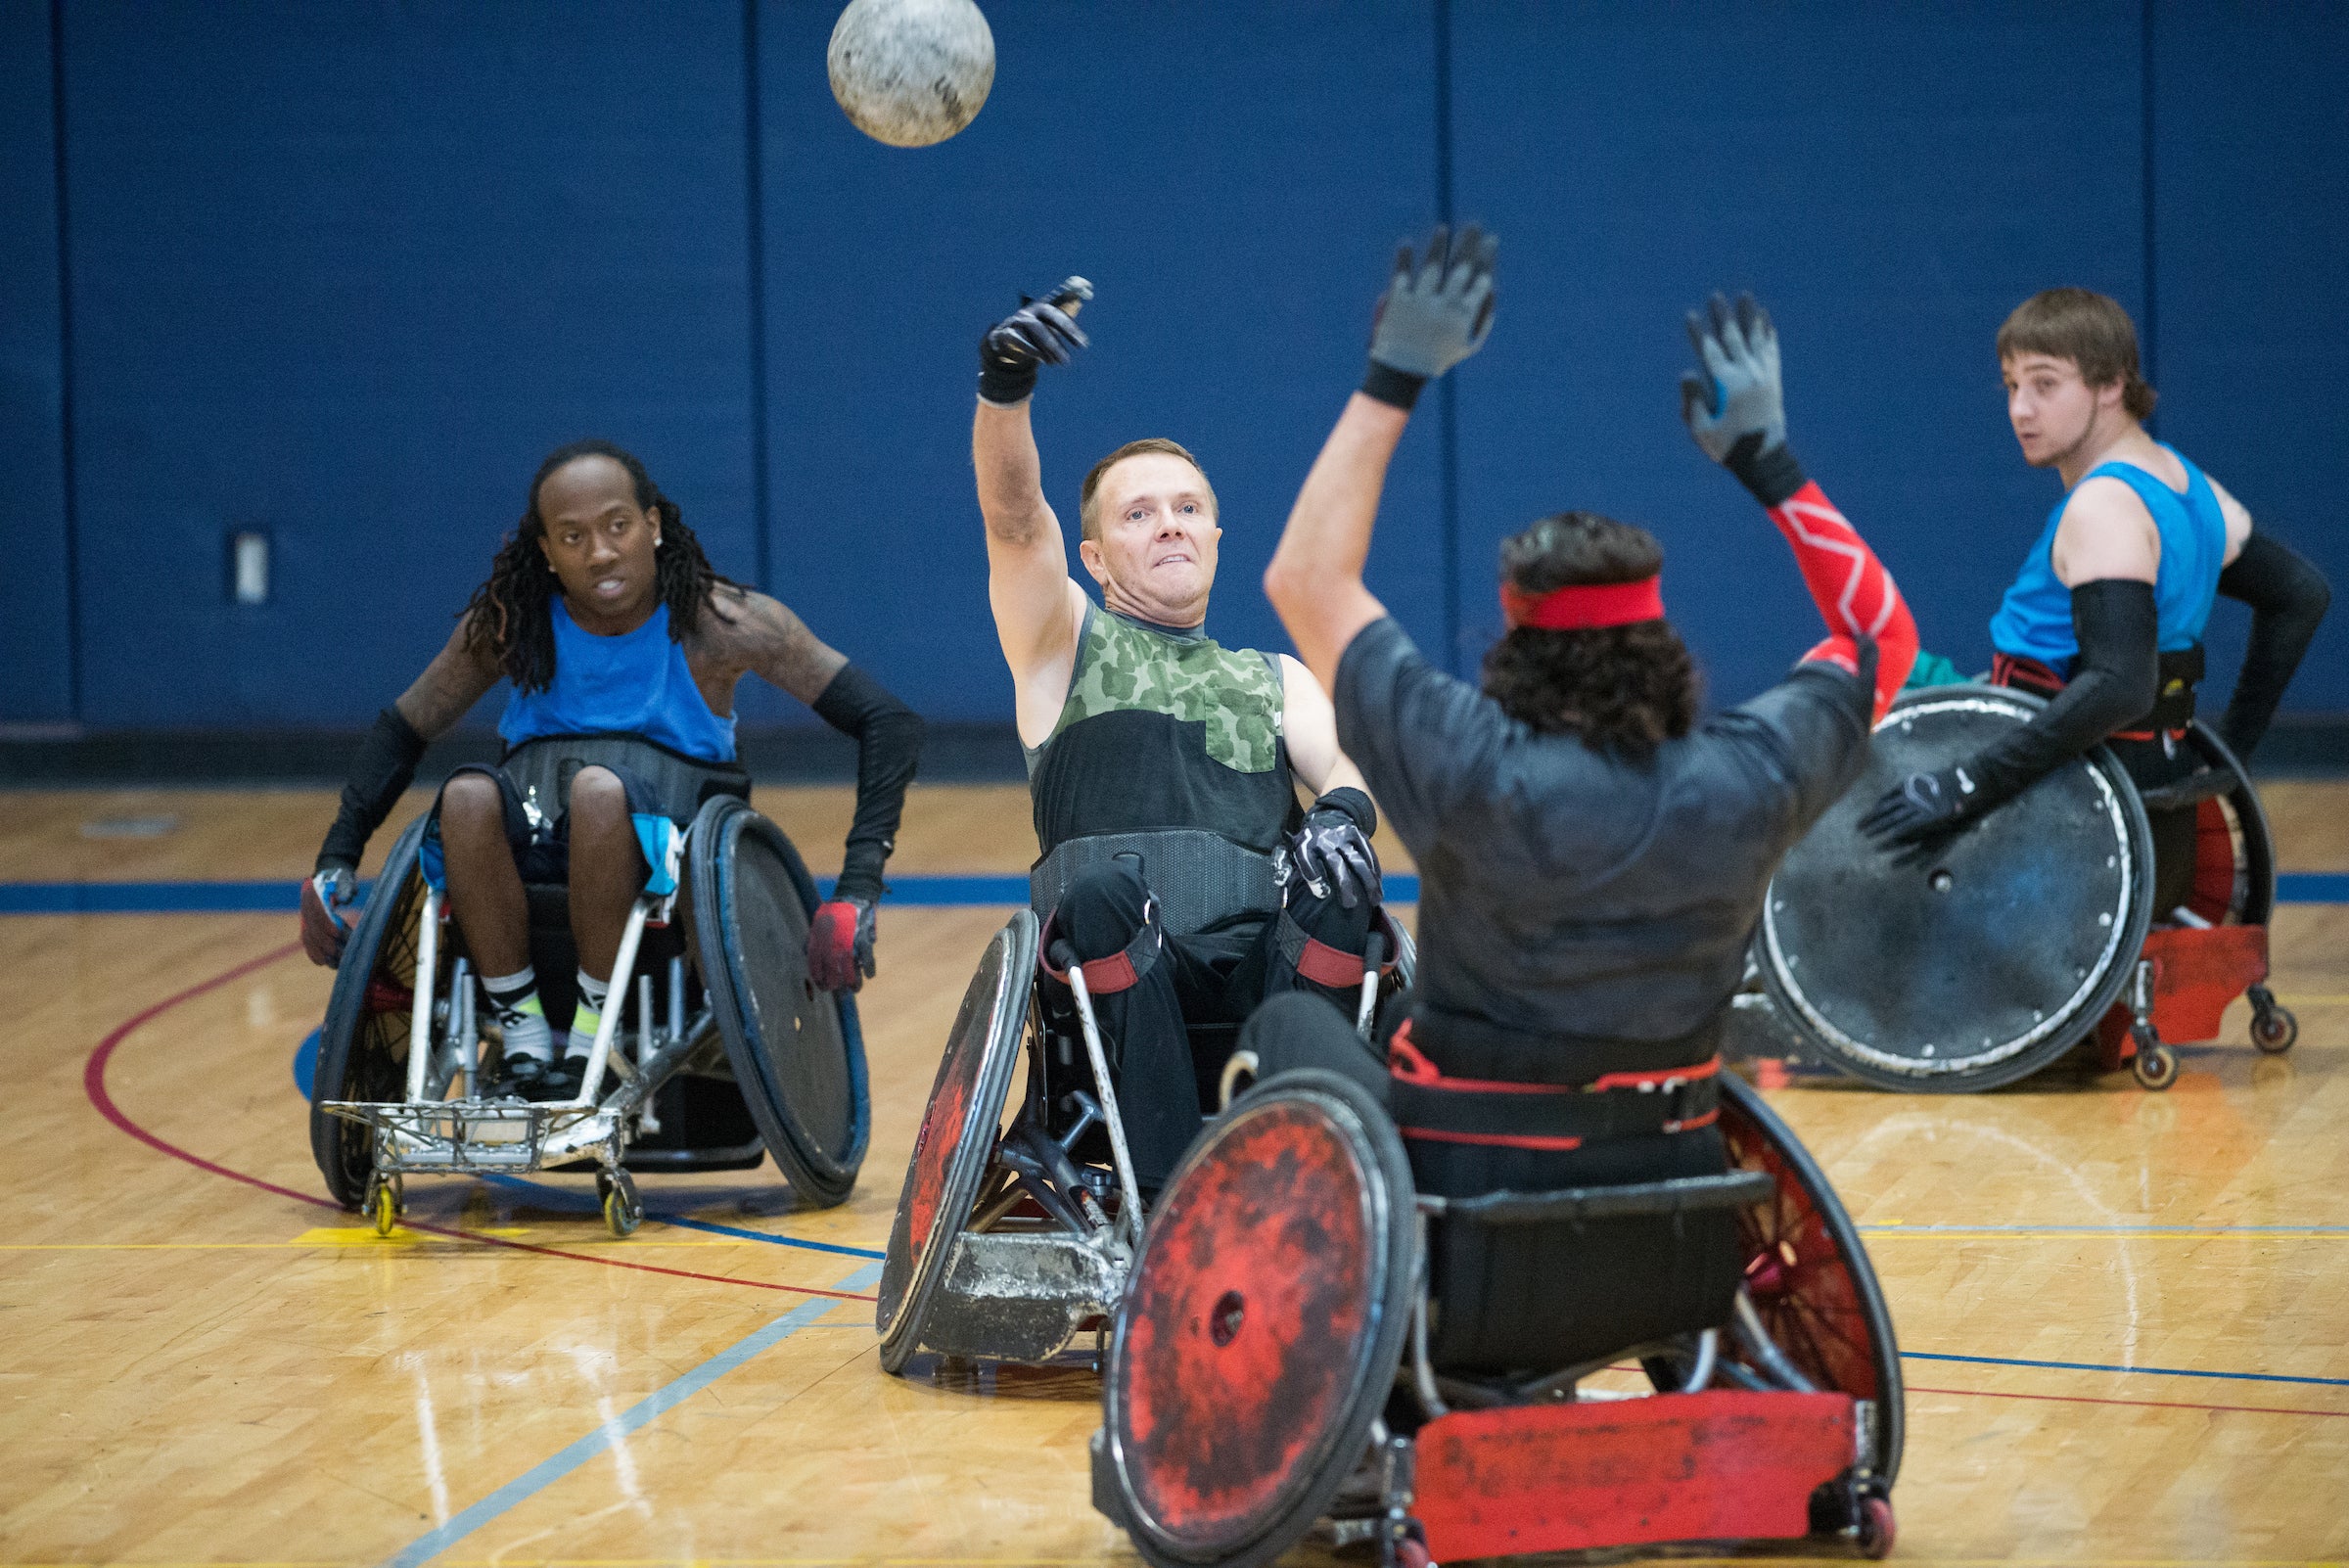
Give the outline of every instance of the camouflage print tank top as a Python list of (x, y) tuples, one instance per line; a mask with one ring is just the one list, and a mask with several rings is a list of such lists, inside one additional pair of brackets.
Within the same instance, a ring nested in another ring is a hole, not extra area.
[(1051, 736), (1026, 753), (1040, 855), (1073, 838), (1165, 828), (1205, 828), (1255, 852), (1270, 853), (1298, 810), (1283, 735), (1284, 685), (1277, 659), (1254, 650), (1226, 650), (1203, 633), (1158, 627), (1087, 604), (1069, 692)]

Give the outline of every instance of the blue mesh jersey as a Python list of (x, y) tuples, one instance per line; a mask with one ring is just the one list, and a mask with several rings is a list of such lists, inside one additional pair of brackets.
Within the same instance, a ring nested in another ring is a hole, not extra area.
[[(2117, 478), (2129, 484), (2150, 512), (2160, 537), (2160, 555), (2155, 585), (2159, 652), (2179, 651), (2198, 643), (2213, 605), (2225, 554), (2226, 521), (2212, 486), (2199, 469), (2165, 444), (2186, 470), (2188, 484), (2183, 495), (2148, 471), (2120, 461), (2101, 464), (2082, 479)], [(2043, 531), (1990, 624), (1994, 648), (2009, 656), (2034, 659), (2066, 675), (2078, 649), (2071, 614), (2071, 591), (2057, 578), (2051, 564), (2052, 543), (2073, 490), (2066, 493), (2053, 509)]]
[(683, 647), (669, 638), (669, 611), (665, 603), (637, 629), (615, 637), (592, 634), (576, 626), (559, 595), (551, 603), (556, 649), (554, 675), (549, 688), (513, 694), (497, 727), (509, 750), (530, 740), (565, 734), (634, 734), (687, 757), (722, 762), (736, 760), (735, 718), (714, 714), (695, 683)]

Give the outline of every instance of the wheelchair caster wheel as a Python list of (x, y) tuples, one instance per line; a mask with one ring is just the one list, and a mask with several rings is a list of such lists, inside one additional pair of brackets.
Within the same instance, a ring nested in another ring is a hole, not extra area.
[(378, 1236), (390, 1237), (396, 1228), (399, 1215), (405, 1210), (399, 1178), (376, 1176), (370, 1183), (366, 1206)]
[(2165, 1090), (2175, 1082), (2179, 1069), (2175, 1052), (2165, 1044), (2156, 1043), (2149, 1046), (2142, 1046), (2132, 1061), (2132, 1069), (2141, 1085), (2149, 1090)]
[(611, 1175), (598, 1174), (598, 1185), (602, 1195), (602, 1210), (608, 1228), (616, 1238), (624, 1238), (632, 1234), (640, 1225), (644, 1216), (641, 1200), (632, 1177), (622, 1171)]
[(2290, 1010), (2277, 1003), (2271, 992), (2264, 986), (2250, 988), (2246, 993), (2254, 1008), (2251, 1030), (2252, 1042), (2261, 1052), (2274, 1055), (2288, 1052), (2296, 1041), (2298, 1031), (2296, 1017)]
[(1857, 1544), (1862, 1554), (1869, 1560), (1880, 1560), (1890, 1553), (1897, 1538), (1897, 1522), (1888, 1499), (1870, 1497), (1861, 1500)]

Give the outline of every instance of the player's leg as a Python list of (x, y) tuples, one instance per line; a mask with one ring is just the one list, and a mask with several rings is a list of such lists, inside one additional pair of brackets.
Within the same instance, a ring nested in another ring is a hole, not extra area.
[(502, 1036), (500, 1081), (484, 1088), (489, 1093), (512, 1091), (533, 1097), (554, 1055), (552, 1036), (544, 1018), (530, 951), (528, 899), (518, 863), (518, 846), (529, 844), (530, 830), (514, 788), (502, 774), (486, 769), (461, 769), (446, 782), (437, 807), (437, 832), (452, 914), (480, 976)]
[(1079, 879), (1063, 894), (1044, 934), (1048, 983), (1064, 985), (1054, 947), (1065, 940), (1081, 962), (1109, 1061), (1137, 1178), (1147, 1192), (1162, 1183), (1199, 1130), (1203, 1115), (1174, 966), (1142, 878), (1126, 860)]
[(566, 1076), (575, 1081), (590, 1053), (606, 1002), (622, 937), (633, 902), (645, 884), (648, 868), (636, 835), (628, 786), (614, 769), (593, 765), (580, 768), (571, 783), (564, 829), (568, 847), (570, 914), (578, 960), (578, 1002), (564, 1052)]

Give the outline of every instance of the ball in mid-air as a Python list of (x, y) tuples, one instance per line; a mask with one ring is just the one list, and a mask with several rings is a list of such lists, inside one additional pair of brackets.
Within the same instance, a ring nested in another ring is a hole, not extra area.
[(991, 30), (974, 0), (852, 0), (838, 19), (826, 55), (831, 90), (851, 121), (867, 134), (891, 146), (921, 147), (944, 141), (960, 131), (976, 116), (988, 97), (995, 70)]

